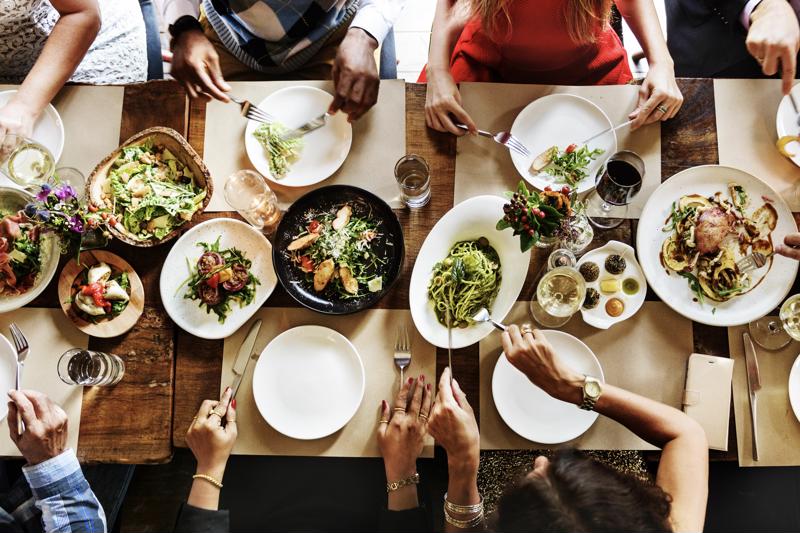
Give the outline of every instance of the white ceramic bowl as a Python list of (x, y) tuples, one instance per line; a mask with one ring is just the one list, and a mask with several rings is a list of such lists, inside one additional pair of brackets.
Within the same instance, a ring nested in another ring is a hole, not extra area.
[[(65, 133), (62, 120), (59, 114), (52, 104), (48, 104), (45, 108), (42, 114), (35, 124), (31, 138), (45, 147), (52, 153), (55, 162), (58, 162), (62, 154), (64, 145)], [(0, 107), (4, 106), (18, 90), (7, 90), (5, 91), (0, 91)]]

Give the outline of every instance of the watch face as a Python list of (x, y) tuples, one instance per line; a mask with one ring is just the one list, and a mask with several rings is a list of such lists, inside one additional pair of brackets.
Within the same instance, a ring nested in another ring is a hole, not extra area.
[(587, 395), (591, 398), (596, 398), (600, 396), (601, 390), (600, 384), (594, 381), (589, 381), (585, 385), (584, 389)]

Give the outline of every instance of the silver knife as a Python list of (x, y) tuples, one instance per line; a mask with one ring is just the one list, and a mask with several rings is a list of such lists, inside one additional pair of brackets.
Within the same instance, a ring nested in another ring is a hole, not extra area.
[(611, 127), (604, 130), (590, 137), (579, 144), (579, 146), (585, 145), (589, 142), (597, 138), (613, 131), (615, 131), (624, 127), (631, 124), (633, 120), (629, 120), (625, 122), (616, 126)]
[(751, 410), (752, 438), (753, 460), (759, 461), (758, 448), (757, 419), (757, 398), (756, 394), (761, 388), (761, 383), (759, 370), (755, 347), (751, 339), (749, 334), (745, 331), (743, 338), (749, 395), (749, 399)]
[(333, 115), (327, 112), (326, 112), (297, 128), (281, 135), (281, 140), (291, 140), (305, 135), (322, 127), (326, 124), (328, 118)]
[(233, 364), (232, 371), (234, 375), (234, 379), (231, 386), (232, 390), (232, 394), (231, 399), (235, 398), (247, 368), (248, 363), (252, 357), (255, 343), (259, 333), (262, 322), (259, 318), (252, 325), (245, 339), (242, 343)]

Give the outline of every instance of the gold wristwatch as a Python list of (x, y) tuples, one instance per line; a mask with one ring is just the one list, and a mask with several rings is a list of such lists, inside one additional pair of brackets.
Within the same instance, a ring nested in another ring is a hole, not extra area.
[(598, 380), (589, 376), (585, 376), (582, 388), (583, 400), (579, 407), (584, 410), (590, 411), (594, 410), (595, 405), (602, 394), (602, 383)]

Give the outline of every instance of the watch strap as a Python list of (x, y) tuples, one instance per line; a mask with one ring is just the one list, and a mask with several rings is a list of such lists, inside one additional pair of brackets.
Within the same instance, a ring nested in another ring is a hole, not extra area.
[(191, 30), (197, 30), (203, 32), (203, 28), (198, 19), (191, 15), (183, 15), (177, 19), (171, 24), (168, 27), (168, 31), (174, 41), (182, 33)]

